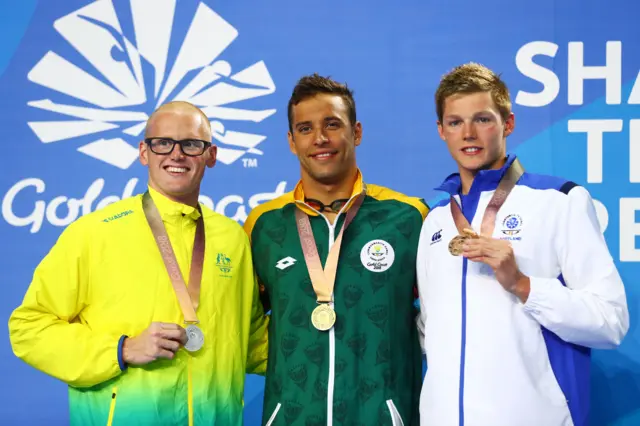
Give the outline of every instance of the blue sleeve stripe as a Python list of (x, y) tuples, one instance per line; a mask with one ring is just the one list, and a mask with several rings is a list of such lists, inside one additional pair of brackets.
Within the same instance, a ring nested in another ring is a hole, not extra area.
[(570, 190), (579, 185), (571, 181), (568, 181), (562, 185), (559, 190), (561, 192), (565, 194), (568, 194)]

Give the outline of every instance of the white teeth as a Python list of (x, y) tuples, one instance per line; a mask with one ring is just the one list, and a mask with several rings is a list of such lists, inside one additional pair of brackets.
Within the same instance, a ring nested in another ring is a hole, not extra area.
[(184, 173), (188, 170), (185, 168), (173, 167), (169, 166), (171, 167), (167, 167), (167, 169), (169, 172), (178, 173)]
[(322, 153), (324, 154), (319, 154), (315, 156), (318, 158), (324, 158), (328, 157), (332, 155), (331, 153)]
[(476, 152), (480, 150), (479, 148), (475, 147), (470, 147), (468, 148), (464, 148), (463, 151), (466, 152)]

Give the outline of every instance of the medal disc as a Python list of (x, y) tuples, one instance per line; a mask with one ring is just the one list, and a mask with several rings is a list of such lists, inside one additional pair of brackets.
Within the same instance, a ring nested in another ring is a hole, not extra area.
[(326, 331), (330, 329), (334, 326), (336, 319), (336, 315), (334, 310), (327, 304), (321, 304), (316, 307), (312, 313), (311, 318), (312, 323), (316, 329), (322, 331)]
[(462, 247), (464, 243), (469, 237), (461, 235), (457, 235), (457, 236), (453, 238), (450, 242), (448, 247), (450, 252), (453, 256), (459, 256), (461, 255), (463, 250)]
[(474, 230), (469, 228), (464, 228), (463, 231), (464, 236), (471, 238), (479, 238), (479, 236)]
[(190, 352), (195, 352), (202, 348), (204, 341), (204, 335), (201, 329), (197, 325), (191, 324), (186, 327), (187, 338), (188, 338), (187, 342), (184, 346), (185, 349)]

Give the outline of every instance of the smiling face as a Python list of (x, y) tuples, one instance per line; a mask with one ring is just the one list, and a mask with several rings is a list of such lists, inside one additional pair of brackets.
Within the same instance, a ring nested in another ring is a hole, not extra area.
[(320, 93), (301, 101), (292, 107), (292, 121), (291, 130), (288, 134), (290, 149), (299, 159), (303, 181), (310, 180), (326, 185), (332, 185), (341, 183), (355, 174), (357, 169), (355, 153), (355, 147), (360, 144), (362, 136), (362, 124), (358, 122), (351, 126), (348, 107), (342, 96), (332, 94)]
[[(214, 166), (216, 158), (216, 146), (211, 146), (200, 156), (186, 156), (177, 144), (169, 154), (165, 155), (156, 154), (152, 151), (147, 143), (143, 141), (139, 146), (140, 162), (149, 168), (149, 185), (163, 195), (175, 201), (191, 205), (197, 204), (201, 182), (204, 174), (205, 168)], [(191, 104), (176, 102), (162, 106), (151, 116), (147, 124), (145, 138), (167, 138), (176, 140), (193, 139), (211, 141), (211, 132), (208, 119), (201, 111)]]
[(506, 137), (513, 132), (515, 125), (515, 117), (511, 110), (511, 102), (508, 87), (498, 74), (481, 64), (470, 62), (456, 67), (442, 78), (435, 94), (436, 111), (438, 119), (437, 123), (439, 135), (447, 144), (449, 150), (459, 169), (463, 193), (469, 190), (476, 174), (479, 170), (500, 168), (506, 160)]
[(503, 120), (500, 112), (493, 100), (490, 92), (478, 92), (467, 94), (462, 93), (453, 95), (446, 98), (443, 103), (442, 120), (438, 122), (438, 129), (440, 137), (446, 142), (450, 153), (456, 162), (463, 179), (473, 178), (479, 170), (500, 168), (504, 162), (506, 155), (506, 138), (513, 131), (515, 122), (514, 116), (511, 112), (507, 119)]

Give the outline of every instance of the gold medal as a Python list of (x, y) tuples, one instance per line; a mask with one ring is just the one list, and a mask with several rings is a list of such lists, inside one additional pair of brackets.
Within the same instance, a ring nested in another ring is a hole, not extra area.
[(448, 248), (450, 252), (453, 256), (459, 256), (461, 255), (463, 251), (462, 247), (464, 243), (464, 242), (470, 237), (461, 235), (457, 235), (457, 236), (453, 238), (450, 242), (448, 246)]
[(334, 326), (336, 319), (336, 314), (333, 308), (330, 307), (329, 304), (323, 303), (316, 307), (313, 311), (311, 317), (311, 321), (315, 328), (321, 331), (326, 331), (330, 329)]

